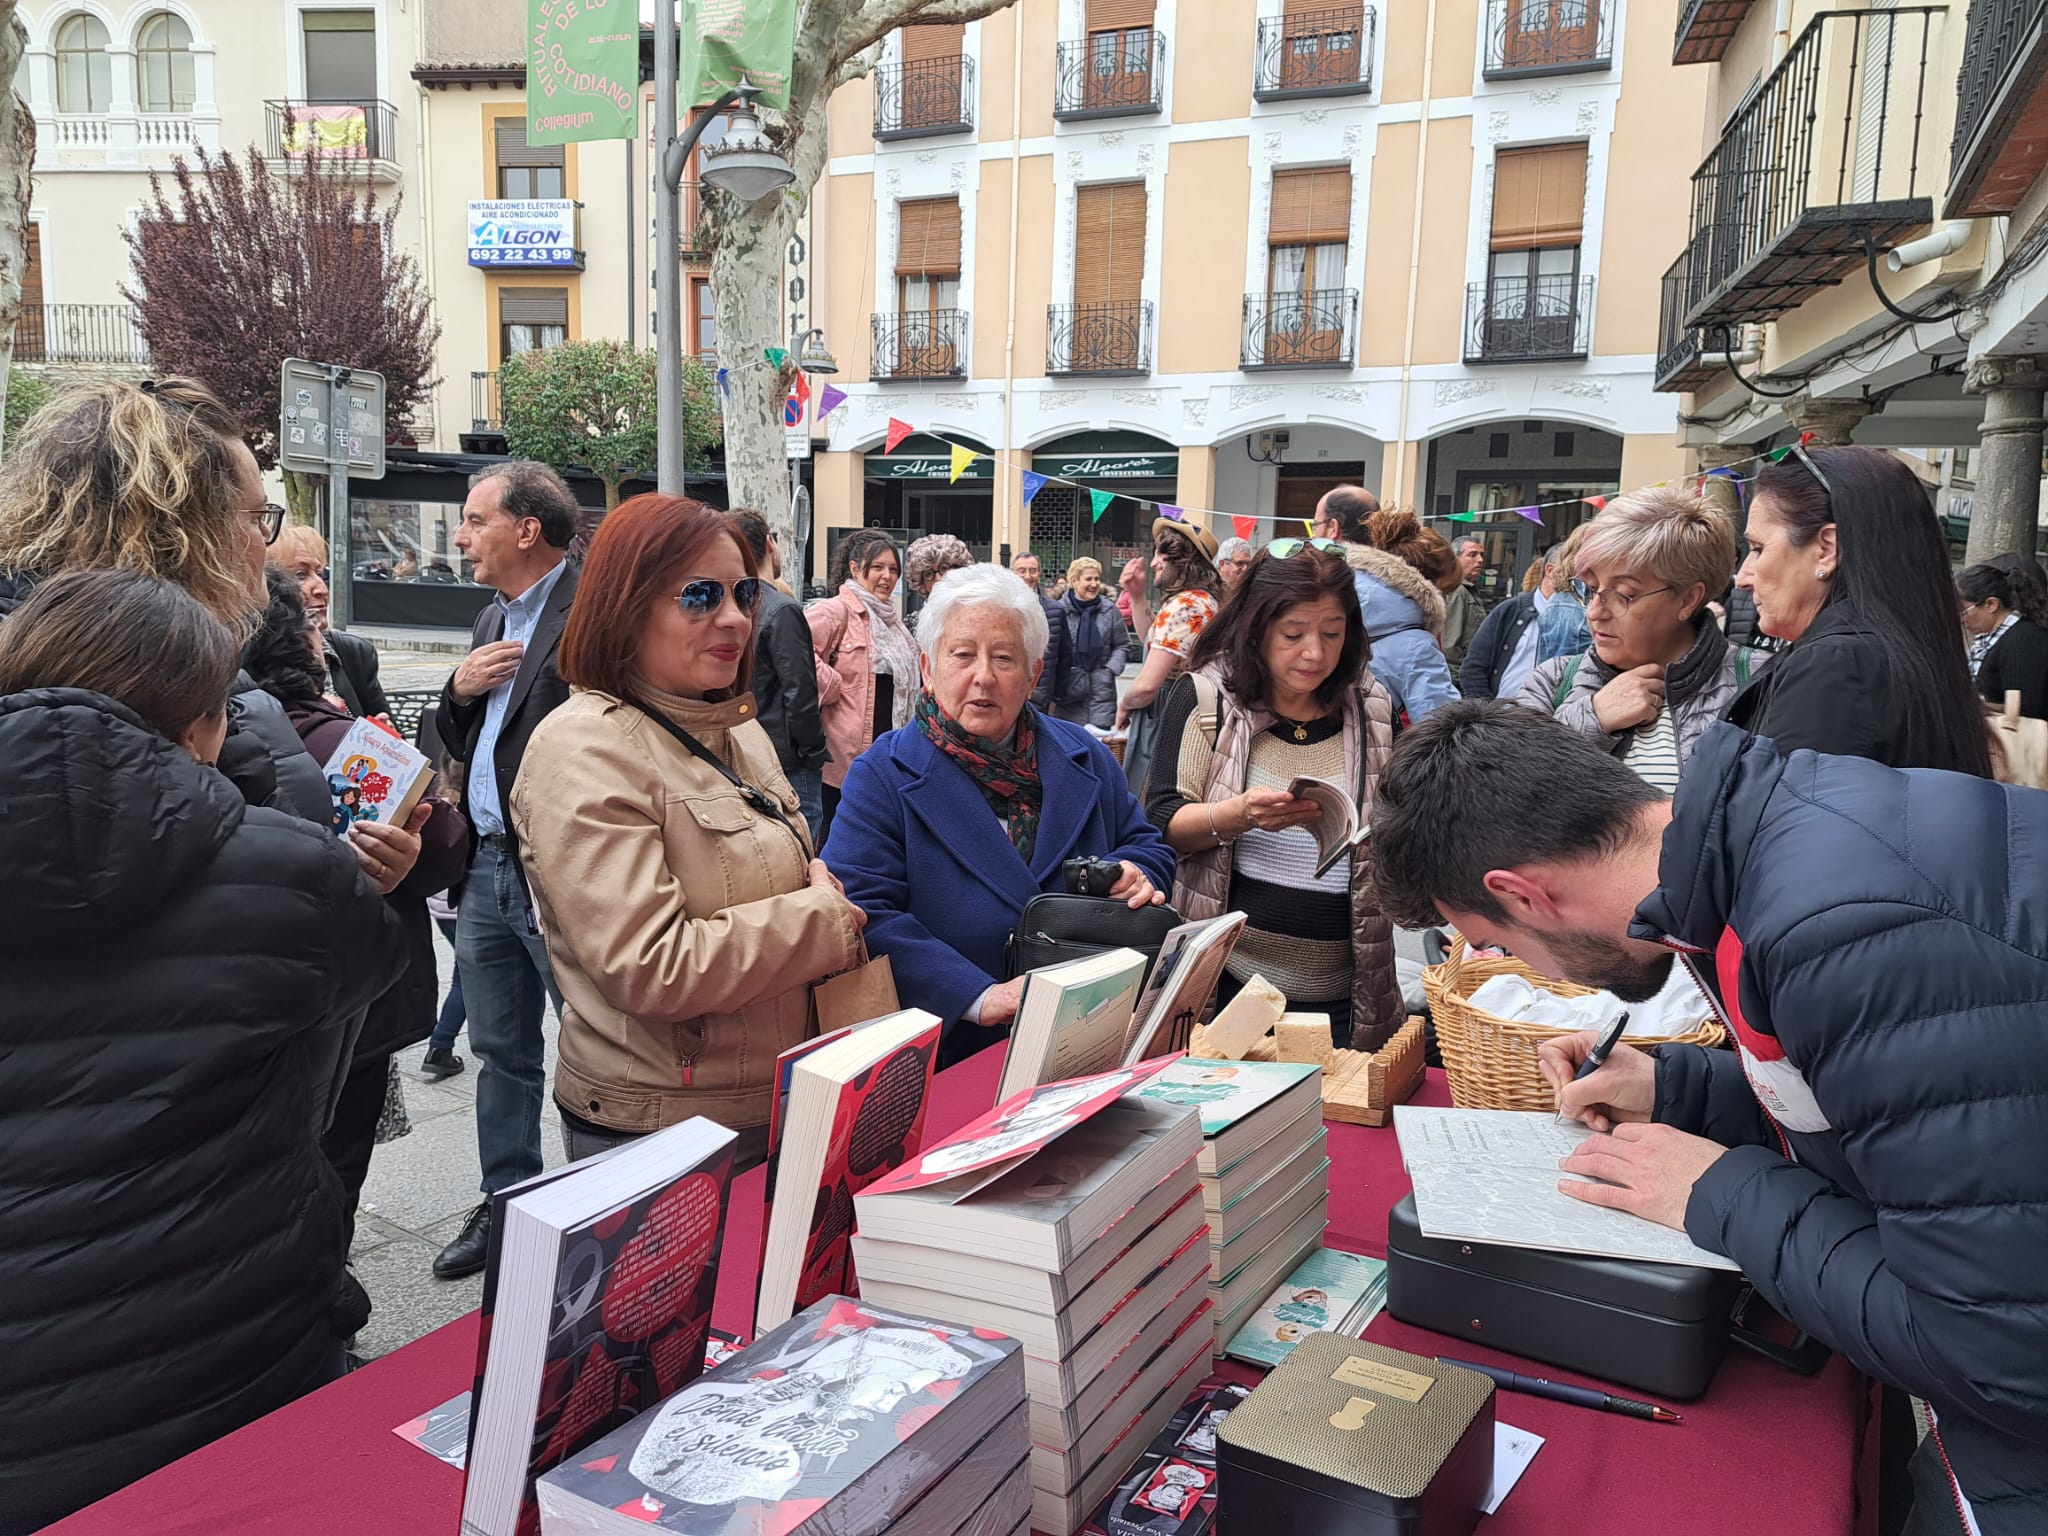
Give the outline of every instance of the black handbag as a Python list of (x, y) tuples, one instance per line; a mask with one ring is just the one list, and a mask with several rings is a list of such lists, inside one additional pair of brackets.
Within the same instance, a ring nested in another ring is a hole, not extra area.
[(1185, 920), (1168, 904), (1132, 909), (1119, 899), (1060, 893), (1039, 894), (1028, 902), (1006, 944), (1004, 979), (1012, 979), (1030, 970), (1083, 958), (1117, 948), (1129, 947), (1155, 961), (1168, 933)]

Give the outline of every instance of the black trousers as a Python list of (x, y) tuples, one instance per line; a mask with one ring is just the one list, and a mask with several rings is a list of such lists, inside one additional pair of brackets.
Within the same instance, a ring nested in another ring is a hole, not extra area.
[(344, 1193), (344, 1224), (346, 1241), (352, 1243), (359, 1201), (374, 1147), (375, 1134), (385, 1101), (391, 1056), (387, 1053), (354, 1062), (345, 1081), (331, 1124), (321, 1139), (321, 1148), (342, 1183)]

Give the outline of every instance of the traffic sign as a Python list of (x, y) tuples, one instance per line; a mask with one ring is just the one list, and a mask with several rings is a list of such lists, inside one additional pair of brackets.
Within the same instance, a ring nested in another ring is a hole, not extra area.
[(280, 468), (315, 474), (330, 474), (343, 468), (349, 478), (377, 480), (385, 476), (386, 399), (385, 380), (380, 373), (288, 358), (282, 366), (278, 438)]

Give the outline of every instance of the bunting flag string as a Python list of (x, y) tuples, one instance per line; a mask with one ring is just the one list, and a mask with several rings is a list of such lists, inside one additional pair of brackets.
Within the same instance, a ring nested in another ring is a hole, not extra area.
[(1602, 494), (1580, 498), (1583, 503), (1592, 507), (1598, 512), (1605, 509), (1608, 498)]
[(1088, 493), (1092, 506), (1091, 523), (1099, 522), (1108, 507), (1116, 498), (1115, 492), (1090, 488)]
[(949, 483), (955, 483), (979, 456), (974, 450), (960, 445), (951, 445), (951, 467)]
[(1157, 513), (1171, 521), (1178, 522), (1185, 522), (1183, 509), (1177, 505), (1167, 504), (1157, 504)]
[(777, 347), (764, 348), (763, 356), (766, 362), (772, 367), (780, 370), (787, 362), (789, 354), (785, 349)]
[(892, 416), (887, 423), (884, 453), (894, 453), (904, 440), (916, 431), (912, 426)]
[(1257, 518), (1253, 516), (1232, 515), (1232, 524), (1235, 535), (1249, 542), (1256, 536)]
[(1034, 498), (1049, 480), (1048, 476), (1028, 470), (1022, 474), (1023, 505), (1028, 509)]
[(831, 383), (823, 385), (819, 397), (818, 414), (821, 419), (830, 413), (849, 398), (846, 392)]

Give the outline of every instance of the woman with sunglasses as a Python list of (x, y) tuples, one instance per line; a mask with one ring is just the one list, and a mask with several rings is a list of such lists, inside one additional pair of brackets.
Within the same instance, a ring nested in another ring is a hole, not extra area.
[(1990, 777), (1991, 769), (1983, 711), (1967, 669), (1946, 547), (1925, 489), (1911, 470), (1887, 453), (1858, 447), (1808, 449), (1796, 444), (1783, 459), (1764, 468), (1756, 482), (1745, 529), (1750, 551), (1736, 576), (1736, 586), (1753, 592), (1761, 631), (1789, 644), (1730, 704), (1725, 718), (1788, 753), (1798, 749), (1869, 758), (1897, 768), (1938, 768)]
[(1346, 558), (1303, 539), (1285, 539), (1258, 555), (1223, 611), (1194, 644), (1189, 673), (1175, 682), (1166, 697), (1145, 812), (1180, 858), (1172, 903), (1189, 921), (1241, 910), (1248, 917), (1218, 996), (1228, 996), (1256, 972), (1286, 994), (1292, 1009), (1328, 1013), (1336, 1046), (1377, 1050), (1405, 1018), (1390, 923), (1378, 907), (1364, 853), (1346, 855), (1320, 877), (1313, 825), (1321, 809), (1289, 791), (1298, 778), (1322, 779), (1352, 798), (1361, 825), (1370, 824), (1381, 770), (1392, 748), (1393, 701), (1367, 666), (1371, 649)]
[(722, 514), (691, 499), (651, 494), (631, 498), (606, 518), (592, 541), (557, 656), (570, 698), (535, 728), (511, 796), (511, 811), (562, 1003), (555, 1096), (571, 1161), (702, 1113), (739, 1133), (739, 1168), (763, 1160), (775, 1055), (808, 1035), (811, 984), (858, 963), (863, 917), (815, 855), (801, 810), (749, 695), (760, 581), (750, 548)]
[[(283, 524), (285, 509), (267, 501), (256, 460), (227, 409), (207, 387), (189, 379), (91, 380), (63, 391), (29, 421), (0, 474), (0, 618), (13, 610), (41, 580), (69, 571), (121, 568), (157, 576), (185, 589), (240, 638), (247, 638), (266, 603), (265, 559)], [(332, 810), (319, 766), (308, 757), (280, 706), (243, 674), (231, 703), (229, 737), (217, 764), (251, 804), (268, 804), (325, 825)]]
[(1748, 678), (1746, 654), (1730, 646), (1705, 605), (1735, 562), (1734, 532), (1726, 517), (1701, 497), (1670, 489), (1647, 489), (1618, 497), (1565, 542), (1575, 553), (1564, 565), (1592, 633), (1590, 649), (1541, 663), (1514, 700), (1600, 742), (1646, 781), (1668, 792), (1674, 790), (1695, 745)]

